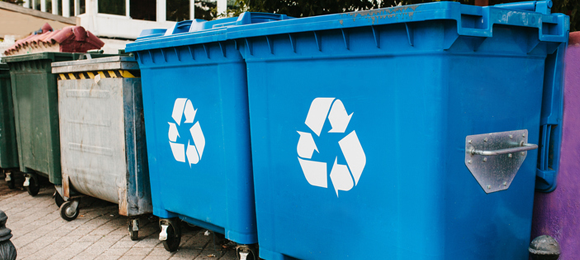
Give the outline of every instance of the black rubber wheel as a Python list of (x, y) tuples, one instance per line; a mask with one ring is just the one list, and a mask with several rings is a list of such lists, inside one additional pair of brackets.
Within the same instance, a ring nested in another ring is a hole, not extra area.
[(6, 182), (9, 189), (15, 189), (15, 184), (14, 180), (10, 180), (12, 181), (8, 181)]
[(61, 195), (60, 196), (59, 192), (55, 192), (54, 199), (55, 199), (55, 203), (59, 209), (64, 202), (65, 202)]
[(1, 171), (3, 172), (5, 177), (8, 176), (9, 173), (11, 177), (11, 180), (10, 181), (6, 181), (6, 183), (9, 189), (14, 189), (15, 187), (15, 182), (13, 178), (13, 174), (9, 171), (3, 170)]
[(167, 232), (167, 240), (163, 241), (163, 243), (164, 247), (167, 251), (172, 252), (176, 251), (179, 247), (181, 240), (181, 234), (180, 221), (176, 219), (164, 219), (160, 220), (160, 227), (162, 223), (168, 225)]
[(29, 180), (29, 184), (27, 188), (26, 188), (30, 196), (35, 196), (39, 193), (40, 187), (36, 176), (32, 174)]
[(139, 240), (139, 235), (138, 237), (139, 232), (137, 231), (130, 231), (130, 237), (132, 241), (136, 241)]
[(131, 219), (130, 218), (128, 228), (131, 240), (134, 241), (138, 240), (140, 238), (138, 237), (139, 231), (133, 231), (133, 220)]
[(71, 221), (77, 218), (79, 214), (79, 207), (77, 206), (76, 210), (73, 212), (71, 208), (72, 206), (73, 201), (71, 200), (64, 202), (60, 207), (60, 214), (63, 219), (69, 221)]

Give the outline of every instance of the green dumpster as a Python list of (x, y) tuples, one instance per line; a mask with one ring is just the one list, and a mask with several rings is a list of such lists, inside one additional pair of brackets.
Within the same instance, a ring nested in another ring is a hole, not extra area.
[(16, 135), (14, 121), (14, 113), (9, 69), (7, 64), (0, 63), (0, 168), (2, 172), (4, 172), (6, 182), (10, 188), (14, 188), (14, 179), (12, 175), (19, 168), (17, 148)]
[[(30, 195), (35, 196), (40, 188), (38, 180), (39, 176), (47, 177), (50, 182), (56, 185), (61, 185), (61, 168), (58, 107), (57, 76), (51, 73), (51, 62), (76, 60), (83, 54), (75, 53), (46, 52), (4, 57), (3, 59), (9, 66), (11, 78), (12, 93), (14, 104), (14, 110), (19, 162), (20, 171), (25, 172), (25, 180), (23, 186), (27, 188)], [(104, 55), (92, 54), (93, 57), (111, 56)]]

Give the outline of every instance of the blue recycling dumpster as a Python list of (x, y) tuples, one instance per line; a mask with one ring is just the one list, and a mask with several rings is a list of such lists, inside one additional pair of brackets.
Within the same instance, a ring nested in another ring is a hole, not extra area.
[(135, 53), (141, 70), (144, 113), (153, 209), (153, 213), (160, 218), (160, 239), (164, 241), (165, 248), (170, 251), (176, 250), (181, 242), (178, 219), (224, 234), (226, 238), (242, 245), (257, 243), (252, 170), (250, 148), (249, 118), (245, 62), (237, 49), (238, 43), (225, 37), (226, 27), (285, 19), (284, 15), (246, 13), (238, 18), (231, 18), (214, 21), (188, 21), (180, 22), (166, 32), (162, 30), (148, 30), (134, 43), (128, 44), (126, 50)]
[(268, 260), (291, 259), (527, 259), (531, 225), (534, 189), (539, 160), (549, 162), (552, 168), (557, 167), (558, 155), (550, 152), (559, 145), (562, 101), (562, 65), (569, 27), (569, 18), (561, 14), (550, 14), (550, 1), (536, 1), (514, 5), (479, 7), (450, 2), (439, 2), (290, 20), (228, 28), (227, 37), (240, 43), (239, 49), (247, 64), (247, 72), (253, 169), (260, 257)]

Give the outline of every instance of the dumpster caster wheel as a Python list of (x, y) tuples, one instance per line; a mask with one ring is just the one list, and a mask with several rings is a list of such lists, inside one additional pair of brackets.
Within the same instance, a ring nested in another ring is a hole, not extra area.
[(165, 249), (170, 252), (173, 252), (177, 250), (180, 244), (181, 240), (181, 236), (180, 221), (177, 219), (160, 219), (159, 225), (161, 230), (159, 238), (163, 243)]
[(60, 214), (63, 219), (69, 221), (71, 221), (77, 218), (79, 214), (79, 206), (78, 208), (80, 201), (78, 200), (70, 200), (63, 203), (60, 208)]
[(15, 187), (15, 183), (13, 179), (12, 178), (12, 173), (9, 171), (5, 171), (5, 180), (9, 189), (14, 189)]
[(139, 219), (135, 218), (136, 219), (130, 219), (129, 221), (129, 225), (128, 227), (131, 240), (135, 241), (139, 239), (138, 235), (139, 233)]
[(239, 245), (236, 247), (236, 251), (237, 259), (240, 260), (258, 260), (257, 247), (253, 245)]
[(55, 194), (53, 196), (55, 200), (55, 204), (60, 208), (63, 203), (65, 202), (61, 195), (56, 191), (55, 190)]
[(25, 180), (23, 186), (26, 187), (27, 190), (30, 196), (35, 196), (39, 193), (40, 187), (38, 180), (35, 174), (28, 174), (25, 178)]

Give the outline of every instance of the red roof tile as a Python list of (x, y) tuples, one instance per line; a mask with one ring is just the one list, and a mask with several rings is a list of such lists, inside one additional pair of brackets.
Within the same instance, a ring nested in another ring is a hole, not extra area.
[(8, 55), (22, 54), (25, 49), (39, 47), (54, 47), (54, 45), (58, 44), (60, 52), (85, 52), (89, 50), (98, 49), (104, 46), (104, 43), (94, 35), (80, 26), (72, 26), (66, 27), (60, 30), (53, 31), (49, 24), (47, 22), (41, 29), (43, 33), (32, 35), (18, 41), (4, 52), (5, 55), (10, 56)]

